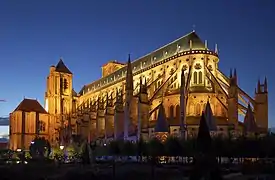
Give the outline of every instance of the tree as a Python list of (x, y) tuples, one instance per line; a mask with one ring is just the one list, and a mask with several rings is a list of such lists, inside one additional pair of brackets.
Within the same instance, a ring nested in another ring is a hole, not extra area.
[(36, 137), (31, 143), (29, 150), (30, 148), (30, 154), (32, 158), (42, 158), (46, 157), (48, 158), (51, 152), (51, 147), (49, 141), (48, 142), (45, 138), (41, 137)]
[(83, 165), (87, 165), (90, 164), (90, 158), (89, 149), (88, 145), (89, 147), (88, 143), (85, 143), (83, 147), (82, 155), (81, 158), (82, 156), (82, 161)]
[(166, 140), (164, 145), (165, 147), (165, 155), (170, 156), (176, 157), (177, 160), (178, 156), (182, 156), (183, 155), (182, 151), (183, 149), (180, 142), (179, 143), (179, 139), (175, 137), (171, 136), (172, 137), (167, 138), (167, 140)]
[(147, 144), (141, 137), (140, 139), (136, 144), (137, 157), (138, 161), (142, 161), (142, 157), (144, 156), (148, 156), (148, 151)]
[(158, 160), (158, 156), (164, 155), (165, 151), (164, 153), (164, 146), (159, 139), (155, 138), (154, 138), (150, 140), (148, 144), (148, 153), (150, 157), (151, 167), (151, 174), (153, 179), (155, 175), (155, 166)]

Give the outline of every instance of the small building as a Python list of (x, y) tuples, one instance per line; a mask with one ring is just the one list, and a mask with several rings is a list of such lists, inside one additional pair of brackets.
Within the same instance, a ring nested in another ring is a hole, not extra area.
[(29, 149), (30, 144), (36, 136), (43, 137), (46, 139), (49, 139), (49, 125), (50, 117), (47, 112), (36, 99), (23, 99), (23, 100), (11, 114), (10, 112), (10, 127), (9, 125), (10, 139), (9, 148), (13, 150), (19, 150), (17, 149), (25, 150)]

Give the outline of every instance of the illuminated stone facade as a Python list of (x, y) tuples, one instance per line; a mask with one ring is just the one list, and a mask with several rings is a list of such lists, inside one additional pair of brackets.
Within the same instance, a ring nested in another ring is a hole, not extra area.
[(267, 80), (262, 84), (258, 81), (254, 99), (249, 96), (238, 86), (236, 69), (230, 73), (229, 77), (222, 73), (218, 68), (219, 60), (218, 50), (217, 46), (212, 50), (207, 46), (207, 42), (203, 42), (194, 31), (134, 61), (126, 63), (119, 63), (115, 61), (111, 61), (102, 67), (102, 78), (94, 82), (83, 86), (79, 93), (75, 93), (72, 87), (73, 75), (61, 60), (57, 66), (52, 66), (47, 80), (47, 88), (45, 96), (45, 108), (53, 120), (51, 135), (53, 141), (60, 139), (59, 127), (69, 127), (69, 132), (73, 134), (78, 134), (90, 141), (96, 138), (110, 139), (115, 138), (129, 138), (133, 134), (139, 136), (151, 137), (154, 133), (154, 127), (156, 123), (159, 105), (162, 103), (165, 110), (166, 117), (169, 127), (169, 133), (177, 135), (180, 131), (181, 117), (180, 97), (181, 73), (183, 68), (186, 85), (186, 101), (185, 116), (188, 135), (195, 135), (197, 131), (201, 114), (209, 100), (218, 127), (218, 131), (222, 132), (226, 132), (229, 127), (238, 130), (242, 130), (242, 123), (239, 122), (238, 115), (245, 115), (249, 103), (250, 103), (257, 125), (262, 131), (267, 131), (268, 125), (268, 103)]
[(22, 150), (29, 149), (29, 146), (36, 136), (43, 137), (48, 140), (50, 139), (50, 124), (54, 123), (50, 121), (50, 117), (49, 115), (45, 110), (39, 103), (37, 100), (31, 99), (24, 99), (12, 113), (10, 113), (10, 138), (9, 145), (10, 149), (15, 150), (21, 149)]

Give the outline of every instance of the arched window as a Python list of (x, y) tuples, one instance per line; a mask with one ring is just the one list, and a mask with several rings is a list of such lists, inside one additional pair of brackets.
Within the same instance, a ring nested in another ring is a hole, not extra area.
[(189, 110), (187, 113), (191, 115), (196, 115), (196, 112), (195, 114), (196, 110), (195, 105), (196, 104), (190, 103)]
[(201, 113), (201, 108), (199, 103), (197, 104), (196, 105), (196, 115), (200, 115)]
[(180, 123), (180, 106), (178, 104), (176, 107), (176, 121), (177, 119)]
[(39, 123), (39, 132), (45, 132), (46, 130), (46, 123), (40, 120)]
[(169, 116), (170, 118), (174, 118), (174, 106), (172, 104), (169, 109)]
[(197, 72), (194, 72), (194, 74), (193, 78), (194, 84), (197, 84)]
[(199, 75), (199, 84), (202, 84), (202, 72), (200, 70)]

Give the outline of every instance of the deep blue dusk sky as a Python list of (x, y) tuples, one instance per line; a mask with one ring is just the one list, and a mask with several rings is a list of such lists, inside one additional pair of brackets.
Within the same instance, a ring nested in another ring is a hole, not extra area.
[(274, 99), (275, 53), (275, 0), (208, 0), (109, 0), (85, 0), (74, 1), (49, 0), (45, 1), (29, 0), (1, 0), (0, 5), (0, 59), (1, 63), (0, 80), (1, 84), (0, 93), (0, 99), (6, 99), (7, 103), (0, 103), (0, 116), (8, 115), (24, 97), (37, 98), (43, 105), (46, 82), (46, 77), (52, 64), (56, 64), (61, 55), (65, 63), (74, 74), (74, 87), (78, 92), (82, 86), (95, 80), (101, 76), (101, 65), (113, 59), (123, 62), (127, 60), (128, 53), (132, 54), (133, 60), (192, 31), (194, 24), (197, 33), (203, 40), (207, 39), (210, 47), (214, 48), (214, 44), (218, 43), (220, 54), (220, 60), (219, 67), (224, 73), (229, 74), (229, 69), (236, 67), (238, 72), (240, 86), (254, 98), (254, 90), (258, 78), (264, 79), (265, 74), (268, 78), (270, 125), (275, 127), (275, 111), (271, 112), (275, 107)]

